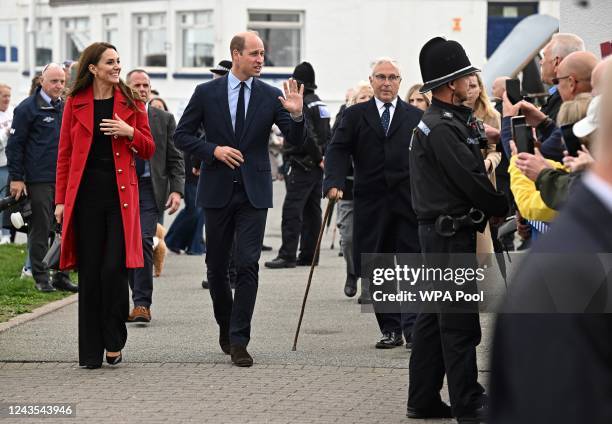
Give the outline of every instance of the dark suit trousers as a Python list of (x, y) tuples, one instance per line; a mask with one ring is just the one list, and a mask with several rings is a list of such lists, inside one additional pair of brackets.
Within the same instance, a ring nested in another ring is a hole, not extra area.
[(322, 179), (323, 175), (320, 168), (306, 170), (295, 164), (291, 169), (291, 173), (285, 177), (286, 189), (286, 194), (283, 205), (282, 220), (282, 243), (278, 256), (289, 261), (295, 261), (299, 240), (300, 244), (300, 260), (311, 261), (313, 257), (322, 221), (321, 208)]
[(173, 250), (185, 250), (187, 254), (202, 255), (206, 250), (203, 238), (203, 229), (205, 221), (203, 209), (200, 206), (196, 205), (197, 183), (186, 182), (184, 187), (185, 193), (184, 198), (185, 206), (176, 217), (171, 226), (165, 238), (166, 245)]
[(152, 305), (153, 283), (153, 238), (156, 231), (156, 227), (159, 217), (159, 212), (156, 204), (151, 181), (151, 177), (139, 178), (139, 185), (140, 219), (142, 238), (144, 267), (131, 270), (129, 279), (132, 292), (132, 299), (135, 306), (143, 306), (148, 308)]
[(28, 239), (29, 253), (32, 266), (32, 270), (35, 281), (40, 282), (49, 282), (49, 270), (45, 268), (42, 262), (49, 248), (49, 236), (55, 222), (54, 213), (54, 207), (55, 183), (29, 183), (27, 186), (28, 194), (32, 210), (29, 226)]
[[(413, 332), (413, 346), (409, 368), (409, 388), (408, 405), (413, 408), (427, 408), (441, 402), (440, 393), (445, 373), (447, 377), (449, 393), (453, 415), (459, 417), (465, 416), (479, 406), (484, 389), (478, 382), (478, 371), (476, 357), (476, 346), (480, 343), (481, 334), (478, 310), (474, 313), (422, 313), (418, 315)], [(419, 235), (425, 258), (429, 252), (450, 253), (451, 259), (453, 252), (458, 253), (475, 252), (476, 246), (475, 230), (462, 230), (452, 237), (442, 237), (437, 234), (433, 225), (419, 225)], [(474, 255), (474, 263), (470, 266), (476, 266), (476, 259)]]
[(124, 348), (127, 338), (127, 331), (125, 323), (129, 313), (128, 273), (125, 264), (125, 241), (119, 201), (114, 173), (86, 170), (81, 183), (75, 208), (74, 219), (78, 258), (78, 272), (79, 288), (78, 292), (79, 336), (79, 365), (101, 365), (104, 350), (111, 351), (118, 351)]
[[(258, 285), (259, 260), (263, 241), (267, 214), (267, 209), (257, 209), (252, 206), (242, 185), (235, 182), (229, 203), (222, 208), (205, 208), (207, 226), (205, 227), (207, 244), (206, 261), (210, 295), (212, 299), (215, 318), (221, 328), (229, 328), (230, 344), (247, 346), (250, 339), (251, 320), (255, 304)], [(233, 298), (228, 279), (228, 265), (235, 233), (235, 241), (234, 260), (237, 273), (236, 289)]]
[[(362, 197), (355, 200), (354, 217), (354, 242), (360, 253), (420, 253), (417, 228), (407, 217), (395, 210), (396, 201), (391, 193), (382, 196)], [(416, 318), (416, 314), (411, 312), (402, 313), (395, 308), (390, 309), (383, 303), (374, 302), (374, 309), (381, 333), (393, 332), (404, 333), (407, 342), (411, 336), (412, 328)], [(361, 273), (361, 259), (355, 251), (354, 260), (357, 272)], [(377, 289), (370, 281), (370, 293)], [(386, 267), (394, 267), (394, 263), (386, 263)], [(391, 261), (393, 257), (389, 256), (385, 260)]]

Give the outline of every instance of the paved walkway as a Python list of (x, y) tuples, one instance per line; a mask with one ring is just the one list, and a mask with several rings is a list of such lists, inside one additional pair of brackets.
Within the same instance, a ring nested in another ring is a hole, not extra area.
[[(262, 263), (274, 257), (280, 245), (280, 217), (284, 185), (275, 182), (275, 208), (269, 212), (265, 242), (276, 250), (262, 254), (258, 299), (253, 320), (252, 341), (249, 347), (256, 364), (250, 369), (232, 367), (228, 356), (222, 354), (217, 343), (217, 328), (213, 317), (210, 296), (200, 285), (204, 270), (203, 257), (169, 254), (163, 275), (155, 281), (153, 320), (150, 326), (129, 325), (128, 343), (124, 351), (124, 363), (113, 369), (106, 367), (91, 372), (77, 367), (77, 303), (0, 333), (0, 403), (38, 404), (63, 402), (76, 403), (76, 419), (52, 420), (56, 422), (127, 422), (286, 423), (411, 423), (405, 416), (409, 351), (403, 348), (376, 350), (373, 346), (379, 336), (375, 316), (362, 312), (356, 300), (343, 296), (344, 262), (337, 256), (338, 248), (331, 250), (331, 230), (324, 240), (320, 266), (316, 268), (297, 350), (292, 353), (291, 348), (308, 272), (307, 266), (284, 270), (267, 270)], [(489, 330), (492, 316), (482, 315), (483, 342), (478, 351), (482, 382), (486, 385)], [(453, 421), (435, 420), (429, 423), (441, 424)]]

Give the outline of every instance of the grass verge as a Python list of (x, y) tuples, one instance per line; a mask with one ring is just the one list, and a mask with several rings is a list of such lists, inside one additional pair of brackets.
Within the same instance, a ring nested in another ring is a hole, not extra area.
[(6, 245), (0, 245), (0, 322), (4, 322), (17, 315), (24, 313), (30, 312), (35, 308), (56, 300), (64, 298), (72, 294), (68, 292), (60, 291), (48, 293), (42, 293), (35, 289), (33, 278), (20, 279), (21, 271), (24, 263), (26, 252), (26, 245), (22, 244), (8, 244)]

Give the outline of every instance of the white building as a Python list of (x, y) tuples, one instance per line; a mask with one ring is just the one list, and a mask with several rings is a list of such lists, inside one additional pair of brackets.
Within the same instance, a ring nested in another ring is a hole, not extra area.
[(234, 33), (248, 29), (258, 30), (266, 43), (268, 63), (262, 77), (276, 84), (290, 76), (294, 66), (304, 60), (311, 62), (316, 70), (319, 95), (334, 108), (343, 100), (346, 89), (367, 78), (371, 61), (380, 56), (391, 56), (398, 59), (403, 68), (402, 96), (412, 83), (420, 81), (418, 54), (423, 44), (432, 37), (443, 34), (462, 43), (474, 64), (480, 66), (486, 61), (488, 44), (489, 53), (520, 18), (533, 13), (547, 14), (559, 18), (560, 0), (523, 1), (451, 0), (135, 0), (128, 1), (39, 0), (0, 0), (0, 80), (12, 86), (15, 102), (26, 96), (30, 83), (30, 75), (47, 63), (75, 59), (83, 48), (93, 41), (107, 41), (117, 46), (125, 72), (136, 67), (148, 69), (152, 77), (152, 84), (176, 113), (188, 99), (196, 85), (210, 78), (209, 68), (223, 59), (229, 59), (229, 42)]

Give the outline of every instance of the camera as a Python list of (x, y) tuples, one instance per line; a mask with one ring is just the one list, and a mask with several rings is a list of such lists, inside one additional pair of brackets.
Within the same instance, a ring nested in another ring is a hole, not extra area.
[(472, 131), (472, 133), (478, 142), (480, 149), (486, 149), (489, 143), (487, 138), (483, 121), (478, 119), (474, 118), (468, 122), (468, 124)]
[(531, 127), (526, 124), (525, 116), (515, 116), (511, 118), (512, 137), (517, 147), (519, 153), (525, 152), (527, 153), (534, 154), (534, 149), (535, 145), (533, 137), (533, 131)]
[(10, 228), (11, 223), (16, 230), (27, 231), (27, 224), (32, 214), (31, 205), (27, 196), (21, 196), (18, 200), (12, 196), (7, 196), (7, 197), (0, 199), (0, 211), (6, 211), (5, 216), (10, 216), (10, 224), (5, 220), (1, 225), (6, 228)]

